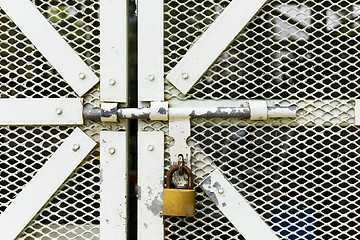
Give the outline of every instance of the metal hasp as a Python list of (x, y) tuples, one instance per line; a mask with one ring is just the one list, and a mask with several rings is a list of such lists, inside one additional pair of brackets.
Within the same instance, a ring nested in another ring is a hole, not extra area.
[(217, 168), (199, 185), (208, 196), (222, 212), (232, 223), (237, 230), (241, 233), (246, 240), (280, 240), (271, 229), (261, 218), (258, 214), (249, 204), (241, 194), (227, 181), (222, 173)]

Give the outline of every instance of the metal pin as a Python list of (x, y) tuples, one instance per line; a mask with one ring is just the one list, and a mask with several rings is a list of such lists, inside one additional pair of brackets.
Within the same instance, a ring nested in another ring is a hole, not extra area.
[(55, 111), (57, 115), (61, 115), (63, 113), (62, 109), (58, 108), (57, 107)]
[(72, 149), (74, 150), (72, 151), (76, 151), (80, 149), (80, 145), (78, 144), (74, 144)]
[(182, 73), (182, 78), (184, 79), (188, 79), (189, 77), (190, 76), (186, 73)]
[(149, 151), (153, 151), (154, 150), (154, 146), (153, 145), (149, 145), (148, 148)]
[(110, 79), (109, 82), (110, 85), (115, 85), (116, 83), (117, 82), (113, 79)]
[(148, 76), (148, 78), (151, 82), (152, 81), (155, 79), (154, 74), (153, 76), (152, 74)]
[(79, 73), (79, 78), (83, 80), (86, 78), (86, 74), (84, 73)]
[(109, 152), (112, 156), (114, 154), (116, 150), (114, 150), (116, 149), (112, 147), (110, 149), (109, 147)]

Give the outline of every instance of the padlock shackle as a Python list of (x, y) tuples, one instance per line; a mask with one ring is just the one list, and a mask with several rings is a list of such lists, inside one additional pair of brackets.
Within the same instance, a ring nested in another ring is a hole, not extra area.
[[(167, 173), (166, 178), (166, 188), (168, 188), (169, 189), (171, 185), (172, 176), (174, 172), (178, 171), (180, 167), (179, 165), (176, 165), (171, 168), (170, 169)], [(192, 176), (193, 178), (191, 171), (188, 167), (184, 166), (183, 165), (183, 169), (188, 176), (188, 189), (193, 189), (193, 183)]]

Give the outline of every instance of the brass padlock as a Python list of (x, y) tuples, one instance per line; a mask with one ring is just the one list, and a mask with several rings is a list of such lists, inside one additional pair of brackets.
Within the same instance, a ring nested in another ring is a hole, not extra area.
[(180, 169), (180, 165), (175, 165), (168, 171), (166, 181), (166, 187), (163, 193), (163, 215), (174, 216), (195, 216), (195, 191), (193, 188), (193, 183), (191, 170), (185, 166), (182, 167), (188, 176), (188, 189), (170, 189), (171, 185), (172, 177), (173, 173)]

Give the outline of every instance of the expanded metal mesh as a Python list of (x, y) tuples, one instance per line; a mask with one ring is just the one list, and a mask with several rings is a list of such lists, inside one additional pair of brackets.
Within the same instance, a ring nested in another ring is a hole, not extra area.
[[(50, 199), (18, 237), (18, 239), (99, 239), (99, 188), (100, 184), (99, 149), (97, 146)], [(72, 98), (78, 96), (62, 78), (46, 59), (12, 21), (3, 10), (0, 10), (0, 59), (0, 80), (1, 98)], [(74, 128), (66, 126), (59, 127), (39, 126), (5, 126), (0, 128), (1, 135), (1, 190), (0, 213), (4, 211), (6, 208), (70, 134)], [(98, 75), (100, 54), (99, 43), (99, 1), (78, 0), (56, 1), (31, 0), (32, 2), (49, 22), (92, 70)], [(87, 120), (81, 129), (98, 142), (100, 130), (111, 128), (117, 130), (122, 127), (97, 124)], [(98, 108), (100, 104), (99, 97), (99, 85), (83, 96), (85, 108)]]
[[(187, 100), (227, 99), (231, 100), (248, 99), (270, 99), (271, 105), (298, 106), (298, 116), (294, 119), (277, 119), (257, 122), (234, 119), (192, 119), (191, 137), (188, 141), (192, 151), (192, 162), (196, 186), (215, 168), (219, 168), (236, 189), (243, 195), (280, 239), (353, 239), (360, 239), (360, 171), (359, 144), (360, 130), (354, 126), (354, 98), (358, 97), (359, 83), (360, 2), (352, 0), (269, 0), (248, 25), (216, 60), (185, 97), (168, 82), (165, 86), (166, 99), (171, 101), (176, 99)], [(201, 35), (231, 1), (227, 0), (191, 1), (165, 0), (165, 72), (169, 73)], [(244, 239), (200, 187), (196, 187), (197, 193), (196, 216), (192, 218), (165, 217), (165, 239)]]
[[(166, 88), (167, 98), (215, 99), (264, 98), (320, 98), (324, 99), (341, 98), (345, 99), (356, 97), (359, 90), (359, 81), (357, 77), (359, 62), (358, 52), (360, 48), (359, 41), (360, 4), (355, 0), (337, 1), (303, 0), (289, 1), (270, 0), (221, 55), (203, 76), (186, 97), (181, 94), (169, 84)], [(165, 71), (169, 72), (193, 44), (196, 44), (196, 40), (230, 2), (229, 0), (217, 0), (207, 1), (195, 0), (189, 1), (167, 0), (165, 6)]]

